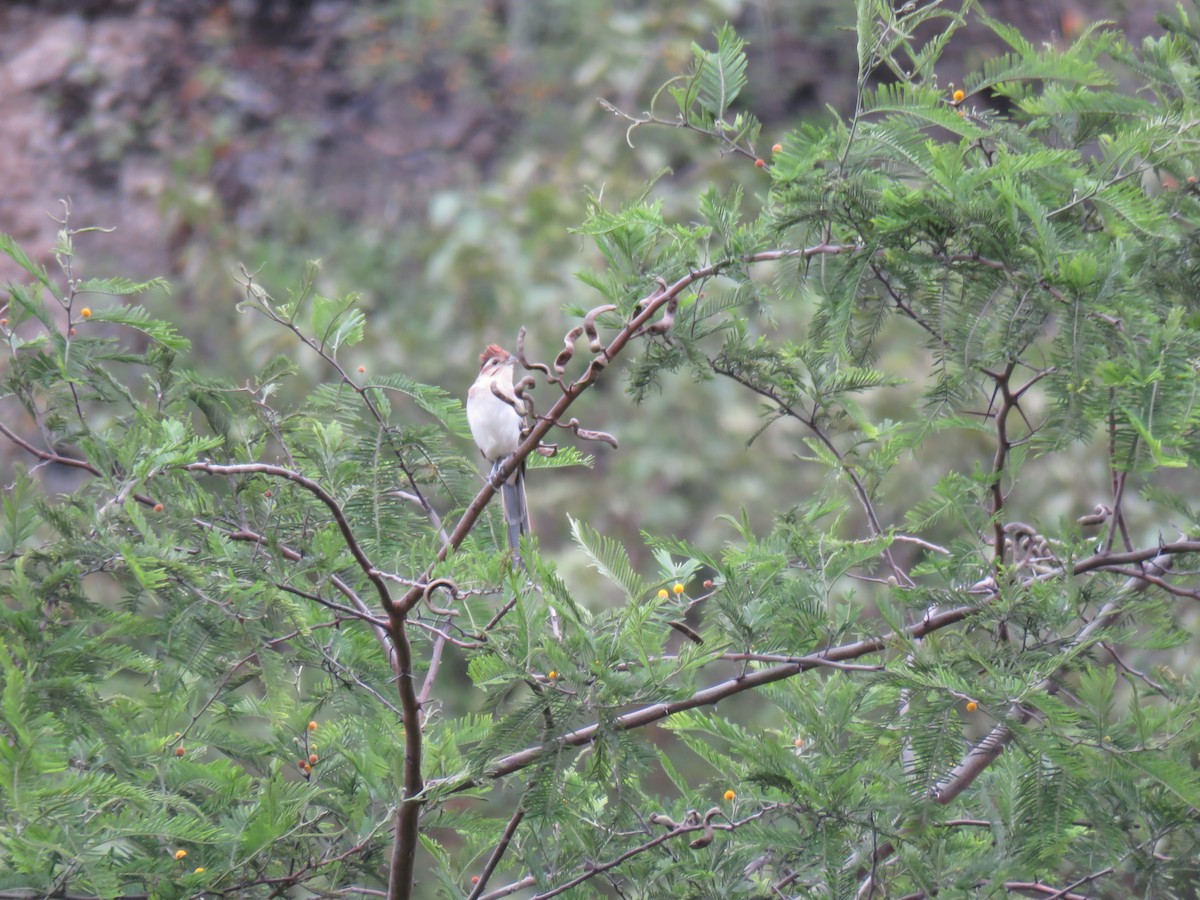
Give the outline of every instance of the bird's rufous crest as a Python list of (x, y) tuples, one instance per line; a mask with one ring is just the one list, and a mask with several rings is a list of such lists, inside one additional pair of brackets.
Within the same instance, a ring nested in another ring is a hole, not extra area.
[(480, 355), (480, 361), (481, 365), (485, 364), (491, 359), (496, 358), (502, 361), (510, 357), (510, 354), (500, 346), (495, 344), (489, 344)]

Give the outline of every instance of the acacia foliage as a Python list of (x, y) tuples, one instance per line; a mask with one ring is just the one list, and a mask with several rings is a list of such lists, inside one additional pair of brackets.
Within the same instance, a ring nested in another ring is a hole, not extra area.
[[(615, 209), (596, 199), (579, 231), (594, 240), (608, 265), (580, 278), (600, 294), (553, 363), (523, 348), (540, 388), (539, 417), (518, 455), (547, 466), (588, 462), (576, 451), (543, 461), (532, 450), (603, 374), (622, 363), (635, 401), (675, 370), (739, 386), (741, 402), (804, 430), (797, 458), (759, 458), (756, 465), (823, 467), (829, 475), (813, 496), (782, 497), (767, 530), (731, 509), (731, 541), (718, 548), (647, 534), (654, 568), (636, 567), (627, 548), (578, 520), (569, 529), (597, 578), (568, 585), (532, 542), (514, 568), (468, 453), (461, 404), (436, 387), (356, 369), (346, 356), (369, 324), (352, 297), (322, 297), (311, 269), (281, 298), (245, 277), (243, 308), (289, 332), (330, 377), (299, 403), (280, 399), (297, 362), (278, 356), (256, 372), (219, 380), (180, 367), (187, 340), (126, 298), (164, 285), (76, 277), (75, 228), (65, 216), (53, 276), (6, 238), (1, 247), (30, 277), (8, 286), (3, 434), (36, 462), (12, 475), (0, 523), (3, 644), (0, 648), (0, 897), (267, 894), (295, 888), (408, 896), (586, 895), (607, 886), (629, 897), (951, 895), (1021, 891), (1187, 896), (1197, 885), (1196, 673), (1166, 666), (1192, 639), (1198, 516), (1183, 491), (1197, 464), (1197, 144), (1200, 35), (1182, 10), (1139, 49), (1099, 26), (1067, 48), (1037, 47), (972, 7), (859, 1), (857, 108), (822, 125), (807, 123), (767, 152), (752, 114), (738, 106), (748, 74), (739, 37), (727, 27), (639, 114), (625, 114), (631, 139), (660, 124), (685, 128), (763, 175), (762, 203), (711, 188), (686, 222), (669, 221), (650, 192)], [(971, 15), (990, 26), (1012, 49), (951, 89), (936, 80), (937, 54)], [(1063, 462), (1107, 471), (1095, 509), (1061, 510), (1045, 487)], [(922, 371), (895, 371), (884, 351), (900, 341), (921, 349)], [(965, 433), (985, 452), (946, 458), (945, 439)], [(928, 488), (905, 509), (892, 499), (917, 472)]]

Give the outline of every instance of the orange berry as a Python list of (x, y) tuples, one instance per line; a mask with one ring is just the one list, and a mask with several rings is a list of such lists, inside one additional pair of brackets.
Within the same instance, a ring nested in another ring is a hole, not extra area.
[(685, 586), (681, 583), (675, 583), (672, 589), (675, 594), (678, 595), (682, 594), (685, 590)]
[(69, 330), (69, 336), (74, 336), (78, 333), (75, 327), (70, 327)]
[(763, 159), (760, 158), (755, 160), (755, 165), (760, 168), (765, 168), (767, 164)]
[(319, 760), (319, 756), (315, 753), (311, 753), (308, 758), (308, 763), (311, 765), (315, 765)]
[(269, 489), (265, 491), (264, 492), (264, 497), (269, 498), (273, 496), (273, 492)]
[(7, 327), (10, 321), (6, 318), (0, 318), (0, 327)]
[(713, 587), (713, 581), (710, 579), (706, 579), (703, 583), (703, 588), (709, 589)]
[(187, 851), (183, 849), (178, 849), (174, 854), (174, 858), (177, 860), (181, 860), (187, 856)]
[(163, 503), (159, 502), (154, 505), (153, 510), (158, 513), (163, 512), (165, 508)]
[(723, 796), (726, 801), (733, 801), (736, 797), (736, 793), (731, 789), (725, 791)]
[(177, 747), (174, 752), (175, 757), (182, 757), (185, 755), (186, 751), (184, 747)]
[(478, 884), (481, 878), (477, 875), (473, 875), (470, 880), (472, 884)]
[(84, 307), (80, 310), (80, 314), (82, 318), (90, 318), (92, 314), (92, 310), (88, 307)]
[(953, 92), (953, 102), (957, 104), (962, 102), (965, 98), (965, 94), (963, 90), (958, 89)]
[(664, 588), (659, 590), (657, 595), (659, 599), (667, 599), (669, 595), (668, 591)]
[(783, 148), (782, 144), (777, 143), (772, 146), (772, 153), (776, 153), (776, 154), (781, 152)]
[(202, 873), (206, 870), (205, 869), (204, 867), (197, 867), (194, 869), (194, 873)]
[(966, 710), (969, 714), (975, 712), (978, 708), (977, 702), (973, 701), (969, 701), (966, 705)]
[(316, 730), (319, 724), (315, 721), (310, 721), (307, 726), (307, 727), (310, 732)]
[(310, 775), (312, 771), (312, 766), (305, 761), (302, 766), (303, 770), (306, 775)]
[(360, 365), (357, 370), (360, 374), (365, 373), (365, 366)]
[[(1191, 175), (1193, 176), (1188, 176), (1187, 181), (1190, 184), (1196, 184), (1198, 180), (1196, 175)], [(0, 320), (0, 325), (7, 325), (7, 320)]]
[(794, 746), (798, 749), (802, 748), (805, 742), (803, 738), (797, 737), (794, 741)]
[(558, 673), (554, 670), (549, 671), (547, 676), (549, 680), (554, 680), (558, 677)]

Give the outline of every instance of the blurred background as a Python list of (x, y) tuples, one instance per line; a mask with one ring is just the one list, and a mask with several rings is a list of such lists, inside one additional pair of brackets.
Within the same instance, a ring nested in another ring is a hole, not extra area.
[[(692, 40), (711, 46), (711, 31), (730, 20), (748, 41), (750, 87), (739, 103), (762, 119), (765, 148), (804, 120), (852, 111), (855, 71), (852, 3), (841, 0), (388, 0), (384, 2), (249, 0), (68, 0), (8, 3), (0, 9), (0, 227), (48, 264), (62, 198), (71, 198), (73, 224), (115, 226), (116, 232), (79, 239), (79, 268), (85, 276), (168, 277), (175, 291), (145, 300), (194, 342), (186, 365), (240, 379), (278, 351), (293, 356), (310, 384), (331, 376), (280, 329), (238, 311), (237, 266), (243, 263), (271, 293), (282, 297), (312, 257), (324, 261), (319, 289), (328, 296), (359, 291), (371, 329), (346, 362), (376, 372), (403, 372), (463, 397), (477, 370), (477, 352), (490, 341), (512, 346), (519, 326), (528, 327), (531, 356), (550, 359), (573, 321), (562, 307), (594, 305), (600, 298), (573, 277), (576, 270), (600, 268), (598, 253), (568, 229), (583, 220), (586, 188), (616, 205), (634, 196), (663, 166), (671, 169), (653, 188), (671, 217), (688, 221), (703, 186), (741, 182), (752, 199), (766, 191), (766, 176), (745, 159), (722, 156), (706, 141), (668, 129), (638, 132), (636, 152), (626, 144), (625, 124), (601, 109), (597, 97), (637, 114), (664, 80), (689, 66)], [(566, 512), (628, 542), (637, 564), (639, 529), (697, 539), (713, 551), (734, 532), (715, 518), (746, 508), (755, 524), (804, 497), (823, 471), (792, 456), (804, 452), (796, 426), (780, 424), (747, 449), (760, 420), (756, 402), (727, 383), (694, 384), (681, 374), (639, 408), (626, 399), (619, 366), (575, 411), (585, 426), (617, 434), (621, 450), (595, 445), (596, 469), (536, 472), (529, 492), (537, 532), (552, 550), (567, 538)], [(1112, 19), (1135, 41), (1158, 31), (1153, 14), (1163, 3), (993, 0), (982, 6), (1036, 42), (1067, 42), (1097, 19)], [(1059, 512), (1072, 518), (1103, 499), (1107, 478), (1099, 458), (1095, 468), (1061, 472)], [(991, 36), (973, 30), (952, 42), (937, 75), (948, 85), (1001, 49)], [(882, 518), (895, 523), (926, 489), (919, 479), (891, 491)], [(968, 436), (944, 450), (947, 465), (967, 470), (991, 451)], [(904, 335), (887, 367), (901, 370), (921, 363), (918, 339)], [(880, 414), (917, 398), (916, 386), (876, 397)], [(797, 326), (803, 310), (774, 310), (781, 329)], [(0, 281), (17, 275), (3, 260)]]

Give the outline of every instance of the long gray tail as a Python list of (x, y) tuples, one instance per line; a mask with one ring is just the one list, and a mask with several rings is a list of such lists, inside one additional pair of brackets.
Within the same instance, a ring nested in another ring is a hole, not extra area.
[(517, 561), (520, 562), (520, 536), (529, 532), (529, 520), (527, 507), (524, 475), (526, 469), (522, 464), (510, 480), (501, 486), (501, 497), (509, 547)]

